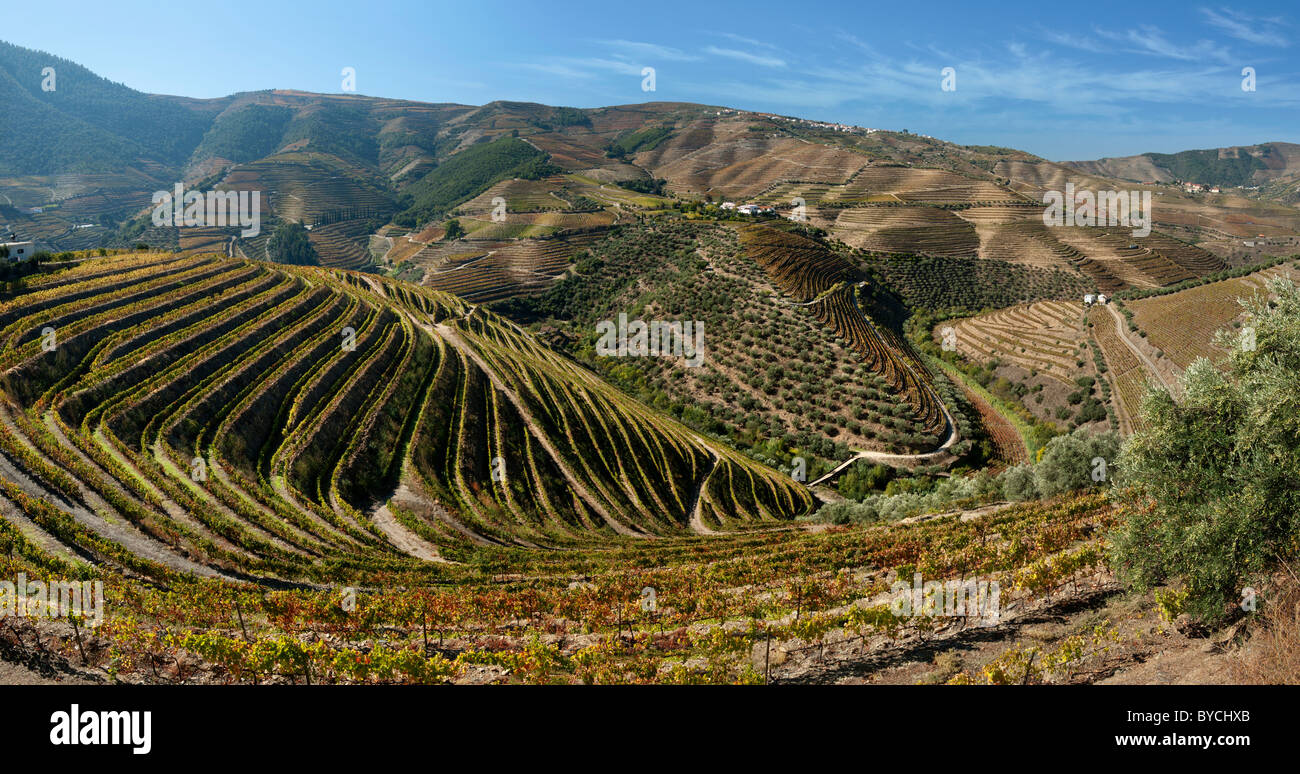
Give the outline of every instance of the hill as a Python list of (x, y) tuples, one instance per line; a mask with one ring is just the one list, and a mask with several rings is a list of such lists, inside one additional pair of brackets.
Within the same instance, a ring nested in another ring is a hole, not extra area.
[[(129, 254), (79, 262), (30, 281), (27, 292), (0, 307), (3, 330), (3, 454), (13, 489), (4, 510), (28, 536), (64, 557), (84, 556), (149, 575), (183, 570), (211, 576), (313, 579), (413, 565), (413, 558), (454, 557), (477, 544), (574, 545), (621, 535), (668, 535), (785, 521), (807, 512), (813, 499), (793, 481), (638, 405), (504, 319), (448, 295), (361, 275), (202, 256)], [(401, 493), (401, 517), (386, 505), (395, 489)], [(48, 504), (33, 512), (23, 497)]]
[(1072, 161), (1064, 164), (1088, 173), (1130, 181), (1167, 183), (1177, 181), (1194, 182), (1223, 187), (1257, 186), (1285, 178), (1295, 178), (1300, 160), (1300, 145), (1289, 143), (1265, 143), (1260, 145), (1184, 151), (1173, 153), (1148, 153), (1128, 157), (1106, 158), (1094, 161)]

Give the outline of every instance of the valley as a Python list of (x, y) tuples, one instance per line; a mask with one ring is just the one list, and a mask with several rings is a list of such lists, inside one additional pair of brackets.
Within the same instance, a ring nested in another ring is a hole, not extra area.
[[(585, 109), (510, 101), (470, 105), (276, 89), (205, 99), (142, 94), (69, 63), (60, 77), (73, 97), (47, 96), (18, 77), (41, 53), (0, 42), (5, 98), (32, 111), (33, 132), (0, 138), (0, 220), (12, 244), (33, 242), (38, 258), (5, 263), (0, 285), (0, 575), (108, 580), (110, 617), (91, 633), (52, 616), (19, 620), (0, 634), (0, 654), (40, 679), (135, 683), (1082, 683), (1168, 680), (1142, 664), (1165, 653), (1226, 677), (1255, 663), (1218, 609), (1241, 577), (1191, 583), (1144, 568), (1140, 527), (1180, 491), (1167, 487), (1172, 461), (1212, 456), (1213, 443), (1168, 451), (1220, 405), (1204, 395), (1252, 385), (1229, 413), (1234, 423), (1263, 421), (1250, 396), (1288, 395), (1300, 238), (1292, 144), (1055, 163), (1019, 150), (672, 100)], [(1128, 225), (1050, 225), (1044, 195), (1067, 188), (1151, 194), (1151, 233), (1136, 237)], [(259, 227), (160, 225), (151, 194), (173, 188), (259, 195)], [(997, 617), (897, 612), (898, 584), (920, 577), (943, 586), (977, 578), (1001, 591)], [(600, 324), (629, 319), (648, 329), (703, 329), (699, 363), (673, 351), (628, 358), (598, 346)], [(1191, 612), (1215, 627), (1216, 650), (1201, 652)], [(1242, 562), (1254, 578), (1284, 584), (1277, 566)]]

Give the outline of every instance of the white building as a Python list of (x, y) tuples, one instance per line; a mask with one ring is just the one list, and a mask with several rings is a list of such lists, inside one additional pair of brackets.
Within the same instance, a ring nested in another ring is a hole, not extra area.
[(36, 252), (34, 242), (31, 241), (2, 242), (0, 245), (8, 249), (8, 259), (11, 261), (18, 261), (28, 259)]
[(1084, 297), (1084, 304), (1091, 306), (1096, 300), (1096, 296), (1093, 294), (1086, 294)]

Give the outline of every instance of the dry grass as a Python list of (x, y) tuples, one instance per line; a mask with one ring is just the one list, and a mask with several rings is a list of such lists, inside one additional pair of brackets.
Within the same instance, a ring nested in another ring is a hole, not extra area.
[(1264, 595), (1259, 617), (1250, 624), (1251, 638), (1232, 661), (1230, 668), (1234, 682), (1246, 684), (1300, 684), (1300, 579), (1288, 572)]

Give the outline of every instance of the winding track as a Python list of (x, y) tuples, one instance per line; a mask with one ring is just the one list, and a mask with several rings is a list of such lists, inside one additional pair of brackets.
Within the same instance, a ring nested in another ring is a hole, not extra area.
[[(882, 464), (900, 464), (929, 461), (944, 456), (953, 445), (960, 439), (956, 429), (956, 424), (948, 408), (927, 379), (922, 379), (908, 358), (904, 357), (898, 360), (930, 394), (944, 415), (946, 426), (946, 434), (941, 444), (932, 451), (915, 454), (894, 454), (864, 450), (855, 450), (855, 454), (832, 470), (809, 484), (809, 489), (822, 484), (837, 476), (857, 461), (863, 459)], [(870, 326), (875, 326), (868, 316), (862, 313), (855, 296), (854, 306)]]

